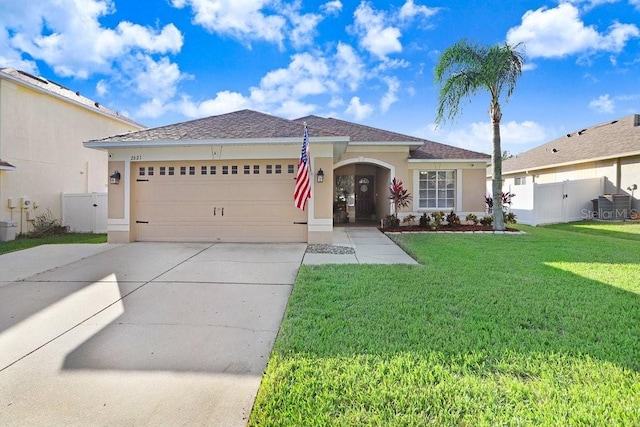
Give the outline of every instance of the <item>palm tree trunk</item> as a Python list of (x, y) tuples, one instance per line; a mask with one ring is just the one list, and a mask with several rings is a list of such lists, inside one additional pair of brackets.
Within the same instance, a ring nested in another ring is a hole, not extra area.
[(492, 188), (493, 194), (493, 229), (497, 231), (503, 231), (505, 228), (502, 204), (502, 155), (500, 130), (501, 112), (499, 103), (495, 100), (492, 103), (490, 111), (493, 135), (493, 160), (492, 158), (493, 172)]

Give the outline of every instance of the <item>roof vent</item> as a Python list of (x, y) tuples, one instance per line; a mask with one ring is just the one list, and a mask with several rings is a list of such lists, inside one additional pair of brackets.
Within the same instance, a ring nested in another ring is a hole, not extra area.
[(559, 150), (555, 148), (553, 148), (552, 151), (553, 153), (557, 153)]
[(565, 137), (569, 137), (573, 136), (569, 133), (565, 135), (567, 136)]
[(580, 131), (578, 131), (578, 135), (581, 135), (587, 131), (587, 129), (583, 129)]
[(97, 102), (94, 103), (94, 104), (96, 108), (100, 108), (100, 104)]
[(80, 91), (77, 91), (75, 92), (76, 96), (80, 96)]

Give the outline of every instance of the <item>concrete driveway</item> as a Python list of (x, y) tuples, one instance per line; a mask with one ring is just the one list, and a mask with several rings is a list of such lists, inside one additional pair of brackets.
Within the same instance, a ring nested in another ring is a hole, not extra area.
[(216, 244), (134, 243), (107, 247), (75, 262), (18, 281), (4, 263), (0, 269), (0, 425), (170, 425), (245, 426), (305, 250), (306, 244)]

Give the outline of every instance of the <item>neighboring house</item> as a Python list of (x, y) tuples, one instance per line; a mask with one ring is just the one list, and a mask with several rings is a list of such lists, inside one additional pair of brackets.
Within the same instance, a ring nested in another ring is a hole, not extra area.
[[(331, 243), (334, 222), (366, 221), (375, 224), (392, 212), (388, 187), (393, 177), (401, 179), (413, 197), (413, 204), (403, 214), (454, 210), (463, 216), (470, 212), (481, 213), (484, 208), (484, 175), (490, 156), (409, 136), (335, 119), (312, 116), (288, 120), (249, 110), (242, 111), (86, 142), (84, 146), (109, 151), (109, 174), (120, 173), (120, 183), (110, 185), (108, 234), (110, 242), (151, 241), (180, 241), (293, 242)], [(293, 195), (305, 121), (309, 132), (312, 196), (304, 211), (294, 207)]]
[[(550, 221), (538, 219), (533, 223), (555, 222), (565, 220), (586, 219), (594, 214), (587, 213), (592, 207), (591, 200), (605, 194), (622, 195), (631, 203), (629, 212), (639, 209), (638, 192), (634, 190), (640, 183), (640, 115), (634, 114), (619, 119), (574, 131), (552, 141), (503, 161), (504, 190), (515, 193), (514, 206), (523, 204), (523, 197), (530, 198), (527, 210), (531, 212), (549, 210), (551, 206), (556, 205), (558, 210), (555, 214), (548, 212), (544, 216), (556, 220)], [(534, 203), (533, 198), (534, 185), (541, 189), (553, 189), (549, 197), (539, 197), (540, 201)], [(554, 190), (557, 196), (552, 196)], [(558, 184), (553, 186), (546, 184)]]
[(17, 222), (17, 233), (28, 232), (30, 221), (49, 210), (54, 218), (61, 219), (61, 194), (103, 192), (107, 191), (107, 154), (83, 147), (82, 141), (130, 131), (141, 130), (143, 126), (95, 102), (52, 81), (10, 68), (2, 68), (0, 72), (0, 222)]

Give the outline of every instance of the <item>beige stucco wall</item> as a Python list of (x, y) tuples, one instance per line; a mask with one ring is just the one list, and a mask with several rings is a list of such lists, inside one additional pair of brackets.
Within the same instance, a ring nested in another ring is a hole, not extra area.
[[(16, 171), (3, 172), (0, 184), (0, 220), (15, 220), (24, 225), (18, 231), (28, 232), (27, 213), (32, 217), (50, 210), (54, 217), (60, 218), (61, 193), (77, 193), (106, 192), (108, 188), (107, 152), (82, 147), (83, 142), (138, 129), (133, 125), (104, 115), (86, 108), (2, 78), (0, 82), (0, 158), (16, 166)], [(8, 208), (8, 198), (18, 200), (22, 197), (28, 197), (37, 208), (26, 210)]]

